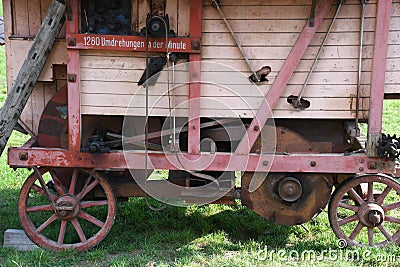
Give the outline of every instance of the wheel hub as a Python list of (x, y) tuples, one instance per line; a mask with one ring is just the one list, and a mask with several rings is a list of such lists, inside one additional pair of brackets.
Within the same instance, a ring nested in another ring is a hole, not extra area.
[(369, 227), (375, 227), (381, 225), (384, 221), (385, 217), (385, 213), (381, 206), (378, 205), (373, 203), (368, 203), (365, 205), (360, 207), (358, 214), (360, 221), (365, 225)]
[(56, 200), (54, 207), (55, 211), (55, 213), (59, 218), (66, 219), (71, 219), (75, 218), (78, 214), (80, 210), (80, 202), (76, 197), (69, 195), (65, 195), (60, 197)]
[(280, 182), (278, 188), (279, 196), (284, 200), (290, 202), (294, 202), (298, 200), (301, 196), (303, 191), (302, 188), (301, 184), (299, 180), (293, 177), (284, 177)]

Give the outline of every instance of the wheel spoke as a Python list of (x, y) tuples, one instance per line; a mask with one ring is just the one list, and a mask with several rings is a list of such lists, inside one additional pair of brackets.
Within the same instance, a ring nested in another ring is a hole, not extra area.
[(358, 215), (354, 215), (349, 217), (348, 217), (340, 221), (338, 221), (339, 226), (340, 226), (356, 221), (358, 219)]
[(37, 167), (33, 167), (34, 171), (36, 174), (38, 180), (45, 195), (49, 201), (53, 204), (54, 204), (54, 198), (51, 197), (51, 194), (48, 189), (43, 179), (42, 175), (40, 171)]
[[(31, 187), (31, 189), (32, 189), (39, 194), (40, 194), (46, 197), (47, 199), (46, 193), (42, 188), (35, 184), (34, 183)], [(55, 201), (56, 197), (53, 193), (50, 192), (49, 195), (51, 198), (53, 200), (49, 202)]]
[(64, 242), (64, 237), (65, 237), (67, 222), (69, 222), (65, 220), (61, 220), (61, 224), (58, 240), (58, 244), (63, 244)]
[(373, 182), (368, 182), (367, 200), (369, 202), (370, 202), (374, 201), (373, 188)]
[(381, 232), (386, 238), (388, 241), (392, 241), (392, 237), (383, 226), (384, 225), (379, 225), (378, 228)]
[(355, 188), (351, 188), (348, 192), (349, 196), (355, 200), (357, 202), (358, 202), (359, 205), (361, 205), (365, 202), (361, 197), (354, 189)]
[(50, 218), (39, 227), (38, 227), (36, 231), (38, 232), (36, 233), (40, 233), (52, 223), (57, 219), (57, 217), (54, 213)]
[(385, 219), (385, 221), (393, 223), (400, 224), (400, 218), (396, 218), (391, 216), (386, 216)]
[(107, 200), (104, 200), (100, 201), (89, 201), (81, 202), (81, 208), (84, 209), (92, 207), (101, 206), (105, 206), (109, 204)]
[(35, 206), (26, 208), (26, 212), (33, 212), (48, 211), (52, 211), (54, 210), (52, 205), (48, 204), (50, 205)]
[(72, 176), (69, 190), (69, 194), (74, 195), (75, 193), (76, 184), (78, 175), (78, 170), (76, 167), (73, 171), (73, 172)]
[(351, 205), (341, 201), (340, 203), (339, 201), (339, 207), (345, 208), (346, 209), (351, 210), (355, 212), (358, 212), (359, 208), (359, 206), (357, 206)]
[(349, 238), (352, 240), (354, 240), (358, 235), (364, 226), (361, 222), (359, 222), (354, 230), (351, 234)]
[(58, 194), (61, 196), (65, 194), (65, 192), (60, 181), (56, 175), (54, 171), (55, 170), (50, 170), (49, 172), (51, 176), (55, 186)]
[(383, 203), (383, 202), (391, 190), (393, 188), (389, 186), (387, 186), (381, 194), (377, 197), (376, 202), (378, 205), (382, 205)]
[(77, 197), (81, 200), (82, 199), (95, 187), (99, 184), (99, 181), (97, 179), (93, 179), (95, 180), (91, 183), (80, 192)]
[(104, 226), (104, 223), (98, 219), (89, 214), (85, 212), (81, 211), (82, 212), (79, 212), (78, 216), (81, 218), (86, 220), (96, 225), (101, 228)]
[(369, 227), (368, 228), (368, 238), (369, 246), (374, 246), (374, 233), (373, 228)]
[(398, 208), (400, 208), (400, 202), (395, 202), (397, 203), (393, 203), (382, 207), (385, 212)]
[(82, 228), (79, 222), (75, 217), (71, 222), (73, 225), (78, 235), (82, 242), (86, 242), (87, 240)]

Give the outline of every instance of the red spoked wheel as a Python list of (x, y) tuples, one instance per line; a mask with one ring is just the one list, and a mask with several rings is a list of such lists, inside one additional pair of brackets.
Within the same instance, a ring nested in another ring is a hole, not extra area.
[[(61, 182), (54, 169), (46, 168), (35, 169), (35, 172), (29, 176), (23, 185), (20, 194), (18, 206), (19, 217), (21, 224), (29, 238), (35, 243), (40, 246), (54, 251), (58, 251), (70, 249), (81, 250), (86, 250), (92, 248), (98, 244), (107, 236), (114, 222), (116, 211), (116, 200), (111, 186), (104, 176), (95, 171), (86, 171), (76, 168), (72, 172), (71, 181), (67, 189)], [(77, 186), (78, 178), (84, 179), (82, 188)], [(90, 197), (90, 200), (84, 200)]]
[[(336, 189), (330, 201), (329, 208), (329, 219), (331, 226), (337, 237), (345, 241), (347, 245), (365, 247), (369, 246), (374, 247), (382, 247), (394, 243), (399, 243), (400, 239), (400, 184), (395, 180), (389, 176), (378, 174), (373, 175), (364, 175), (349, 179)], [(361, 188), (366, 188), (365, 192), (362, 192)]]

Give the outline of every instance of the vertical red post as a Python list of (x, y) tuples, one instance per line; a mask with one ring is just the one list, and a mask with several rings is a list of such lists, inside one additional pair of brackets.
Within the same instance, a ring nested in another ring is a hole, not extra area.
[[(196, 154), (200, 153), (200, 109), (201, 67), (201, 54), (190, 54), (189, 59), (190, 64), (189, 73), (189, 109), (188, 120), (189, 120), (188, 127), (189, 125), (188, 134), (188, 154)], [(190, 37), (197, 37), (201, 38), (202, 34), (202, 7), (203, 5), (201, 0), (190, 0)], [(197, 46), (200, 50), (201, 44), (192, 44), (193, 47)]]
[[(80, 67), (79, 50), (69, 49), (67, 51), (68, 61), (67, 68), (68, 90), (68, 124), (69, 122), (68, 130), (69, 150), (78, 151), (80, 150), (81, 136), (81, 127), (80, 96), (81, 98), (80, 89)], [(79, 0), (70, 0), (70, 2), (72, 13), (72, 21), (69, 21), (67, 16), (66, 24), (67, 38), (67, 42), (70, 42), (72, 40), (68, 40), (68, 34), (73, 33), (79, 33)]]
[(384, 94), (386, 68), (386, 64), (388, 45), (389, 32), (391, 12), (392, 0), (379, 0), (377, 5), (375, 40), (373, 58), (370, 98), (369, 121), (369, 135), (381, 134), (382, 129), (382, 117)]

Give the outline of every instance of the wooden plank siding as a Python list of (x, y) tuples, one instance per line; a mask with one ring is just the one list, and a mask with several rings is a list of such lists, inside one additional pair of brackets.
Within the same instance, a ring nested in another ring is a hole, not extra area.
[[(207, 84), (201, 85), (202, 105), (201, 116), (216, 116), (227, 117), (232, 116), (232, 109), (239, 117), (252, 117), (274, 80), (308, 18), (310, 10), (310, 1), (264, 1), (252, 0), (248, 1), (232, 0), (221, 1), (221, 7), (239, 38), (255, 69), (269, 64), (272, 68), (269, 84), (259, 86), (257, 90), (249, 89), (255, 87), (248, 82), (246, 77), (251, 74), (221, 17), (211, 5), (211, 1), (205, 1), (203, 20), (202, 55), (204, 60), (227, 65), (245, 74), (239, 80), (232, 76), (232, 69), (210, 64), (202, 68), (202, 81), (218, 82), (232, 90), (220, 90)], [(321, 44), (334, 12), (334, 5), (330, 16), (324, 22), (291, 79), (274, 112), (274, 117), (289, 118), (354, 118), (357, 81), (360, 22), (360, 6), (358, 0), (346, 1), (328, 38), (324, 50), (306, 89), (304, 95), (311, 103), (311, 107), (303, 111), (294, 110), (287, 102), (287, 96), (298, 94)], [(128, 113), (134, 115), (144, 115), (144, 92), (136, 84), (143, 72), (145, 59), (143, 54), (132, 54), (124, 52), (105, 55), (98, 51), (85, 51), (81, 56), (82, 78), (82, 110), (84, 114), (124, 115), (128, 106)], [(376, 1), (368, 1), (366, 12), (361, 99), (361, 117), (367, 117), (374, 37)], [(397, 72), (400, 67), (399, 55), (400, 51), (400, 11), (394, 7), (390, 31), (386, 84), (385, 90), (390, 91), (400, 90), (400, 84)], [(150, 99), (151, 115), (167, 115), (169, 111), (169, 97), (165, 90), (165, 78), (160, 77), (156, 83), (160, 86), (150, 87)], [(188, 86), (182, 86), (172, 93), (179, 115), (186, 116)], [(177, 72), (177, 84), (187, 82), (187, 74)], [(178, 17), (187, 9), (182, 9), (181, 4), (185, 1), (179, 1)], [(178, 30), (181, 35), (180, 27), (182, 23), (179, 18)], [(400, 5), (399, 1), (395, 1), (394, 6)]]
[[(203, 83), (201, 90), (201, 117), (253, 117), (263, 98), (269, 90), (309, 16), (311, 0), (221, 0), (220, 5), (248, 56), (252, 65), (256, 70), (265, 65), (271, 66), (272, 70), (269, 76), (269, 83), (256, 86), (250, 83), (247, 78), (251, 73), (220, 15), (211, 4), (211, 0), (204, 0), (203, 17), (202, 57), (205, 61), (219, 64), (203, 64), (202, 75), (203, 81), (222, 84), (222, 87)], [(359, 0), (347, 0), (342, 8), (329, 36), (319, 61), (304, 93), (304, 97), (312, 103), (309, 109), (298, 111), (286, 102), (289, 95), (298, 95), (333, 16), (336, 6), (334, 4), (327, 19), (323, 23), (296, 70), (274, 111), (275, 118), (301, 118), (350, 119), (355, 117), (355, 100), (357, 81), (361, 5)], [(81, 51), (82, 114), (117, 115), (144, 115), (144, 89), (136, 85), (145, 69), (145, 54), (140, 52), (92, 51)], [(12, 36), (8, 45), (11, 49), (7, 52), (7, 80), (10, 87), (32, 42), (23, 38), (34, 36), (52, 0), (2, 0), (11, 6), (12, 21), (9, 32)], [(53, 71), (53, 66), (67, 63), (65, 41), (59, 40), (42, 73), (37, 86), (23, 113), (22, 119), (27, 128), (36, 133), (39, 118), (45, 105), (58, 88)], [(183, 85), (171, 90), (170, 97), (167, 92), (166, 73), (166, 70), (158, 80), (156, 86), (150, 87), (151, 116), (168, 116), (171, 102), (179, 116), (187, 116), (187, 105), (188, 85)], [(366, 12), (362, 69), (361, 106), (360, 117), (367, 120), (368, 114), (373, 48), (375, 32), (376, 0), (367, 1)], [(393, 0), (392, 16), (390, 22), (389, 45), (386, 70), (385, 93), (400, 93), (400, 0)], [(167, 0), (166, 10), (169, 15), (171, 27), (180, 36), (189, 36), (189, 20), (190, 0)], [(149, 12), (148, 0), (132, 0), (132, 31), (139, 32), (146, 24), (146, 17)], [(188, 82), (187, 66), (176, 66), (176, 84), (184, 84)], [(65, 37), (65, 30), (59, 37)], [(155, 56), (163, 54), (151, 54)]]

